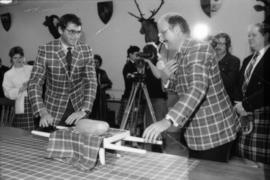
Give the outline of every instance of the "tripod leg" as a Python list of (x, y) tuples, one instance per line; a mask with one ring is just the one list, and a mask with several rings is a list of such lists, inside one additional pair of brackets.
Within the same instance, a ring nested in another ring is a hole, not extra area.
[(145, 84), (141, 83), (142, 88), (145, 96), (146, 98), (147, 104), (153, 121), (154, 122), (158, 121), (156, 119), (156, 118), (152, 104), (150, 99), (149, 94), (148, 92)]
[(122, 120), (120, 127), (120, 129), (125, 129), (127, 122), (130, 112), (130, 111), (132, 107), (132, 105), (136, 96), (136, 93), (138, 89), (139, 85), (139, 83), (135, 83), (137, 84), (133, 85), (132, 90), (130, 96), (128, 100), (128, 102), (126, 106)]
[(132, 120), (130, 124), (130, 133), (133, 135), (138, 136), (140, 135), (140, 131), (137, 126), (138, 125), (138, 121), (141, 114), (141, 112), (143, 109), (141, 107), (142, 90), (142, 89), (139, 88), (137, 92), (136, 99), (134, 103), (134, 111)]

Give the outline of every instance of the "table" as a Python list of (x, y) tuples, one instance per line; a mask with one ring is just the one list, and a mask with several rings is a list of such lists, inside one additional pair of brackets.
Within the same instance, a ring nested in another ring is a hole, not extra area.
[(46, 153), (45, 149), (47, 145), (47, 139), (35, 137), (28, 133), (16, 129), (16, 132), (9, 135), (10, 130), (0, 128), (0, 179), (24, 179), (31, 180), (38, 179), (42, 180), (49, 179), (74, 179), (78, 180), (82, 179), (101, 180), (120, 180), (124, 179), (137, 180), (167, 180), (178, 180), (182, 179), (191, 180), (212, 180), (210, 179), (219, 180), (240, 179), (250, 180), (254, 179), (259, 180), (267, 179), (265, 173), (268, 169), (253, 168), (232, 162), (233, 163), (221, 163), (209, 161), (204, 161), (193, 159), (188, 159), (183, 157), (149, 152), (145, 154), (123, 153), (121, 157), (116, 157), (116, 154), (106, 153), (106, 165), (103, 166), (99, 165), (93, 170), (89, 172), (82, 172), (75, 169), (71, 166), (58, 161), (44, 158)]

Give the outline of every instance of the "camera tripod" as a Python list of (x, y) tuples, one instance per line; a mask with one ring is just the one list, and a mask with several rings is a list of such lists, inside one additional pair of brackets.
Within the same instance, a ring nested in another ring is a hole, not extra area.
[[(127, 103), (122, 120), (120, 127), (120, 129), (125, 129), (127, 125), (128, 118), (132, 107), (135, 106), (135, 99), (138, 92), (138, 96), (137, 107), (135, 107), (135, 110), (139, 110), (137, 111), (139, 112), (141, 104), (142, 94), (143, 93), (145, 97), (153, 122), (157, 122), (156, 117), (154, 112), (153, 107), (150, 100), (149, 94), (147, 90), (146, 86), (143, 80), (143, 78), (139, 78), (139, 80), (133, 83), (133, 85), (132, 90)], [(136, 117), (135, 120), (136, 121), (130, 122), (129, 128), (131, 131), (136, 128), (137, 123), (138, 119)], [(132, 131), (131, 133), (133, 133)]]

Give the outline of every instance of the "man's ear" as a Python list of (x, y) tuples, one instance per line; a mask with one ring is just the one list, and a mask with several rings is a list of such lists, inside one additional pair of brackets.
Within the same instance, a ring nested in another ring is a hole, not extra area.
[(174, 32), (178, 34), (181, 33), (183, 33), (182, 30), (179, 25), (175, 25), (173, 28)]
[(58, 31), (60, 34), (61, 36), (63, 33), (63, 31), (61, 27), (59, 25), (58, 30)]

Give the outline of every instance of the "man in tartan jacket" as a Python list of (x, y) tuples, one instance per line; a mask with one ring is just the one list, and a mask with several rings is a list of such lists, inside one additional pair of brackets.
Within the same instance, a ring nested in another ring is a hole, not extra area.
[(176, 126), (180, 128), (184, 131), (183, 143), (187, 145), (190, 157), (200, 158), (217, 161), (228, 161), (232, 143), (236, 137), (236, 131), (239, 125), (236, 114), (233, 109), (233, 107), (223, 85), (215, 53), (211, 45), (205, 42), (199, 42), (191, 39), (189, 35), (190, 33), (189, 27), (184, 18), (177, 14), (165, 14), (159, 21), (158, 26), (161, 39), (167, 47), (168, 51), (175, 51), (175, 56), (170, 59), (163, 59), (170, 56), (162, 56), (160, 60), (163, 65), (159, 67), (162, 80), (167, 86), (167, 91), (175, 93), (178, 99), (174, 105), (169, 111), (164, 119), (153, 124), (146, 128), (143, 135), (146, 141), (151, 142), (157, 138), (161, 132), (165, 131), (172, 126)]
[[(34, 115), (40, 116), (39, 126), (44, 127), (53, 126), (58, 124), (63, 125), (71, 125), (91, 112), (93, 102), (95, 98), (97, 85), (95, 68), (91, 49), (88, 45), (84, 44), (79, 41), (82, 28), (80, 18), (73, 14), (65, 14), (60, 18), (59, 27), (60, 38), (52, 41), (45, 45), (39, 47), (38, 51), (38, 55), (32, 71), (28, 89)], [(42, 95), (44, 81), (45, 83), (45, 96), (43, 101)], [(71, 62), (68, 65), (68, 52), (69, 50), (73, 56), (69, 58)]]

